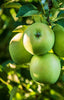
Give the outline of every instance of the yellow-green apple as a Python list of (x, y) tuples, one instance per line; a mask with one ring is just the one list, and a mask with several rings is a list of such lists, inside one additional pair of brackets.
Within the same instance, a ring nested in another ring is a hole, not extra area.
[(53, 29), (55, 36), (55, 42), (53, 48), (54, 53), (60, 57), (64, 57), (64, 27), (60, 26), (62, 25), (56, 24), (54, 28)]
[(34, 80), (41, 83), (46, 83), (53, 84), (58, 80), (61, 70), (61, 64), (59, 59), (55, 54), (48, 53), (46, 54), (42, 55), (44, 56), (40, 56), (34, 55), (31, 60), (30, 69), (30, 74), (33, 80)]
[(13, 61), (18, 64), (21, 64), (29, 62), (32, 56), (29, 52), (26, 51), (23, 45), (23, 39), (22, 41), (23, 37), (23, 34), (21, 33), (17, 33), (11, 40), (9, 44), (9, 49), (10, 55)]
[(26, 50), (30, 53), (34, 55), (34, 54), (39, 55), (45, 54), (46, 53), (53, 47), (54, 43), (54, 33), (51, 28), (47, 25), (42, 23), (35, 23), (31, 25), (25, 30), (23, 38), (23, 43)]

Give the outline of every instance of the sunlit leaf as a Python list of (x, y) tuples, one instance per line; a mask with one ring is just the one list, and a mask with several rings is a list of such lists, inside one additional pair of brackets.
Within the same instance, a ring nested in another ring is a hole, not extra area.
[(2, 70), (3, 66), (1, 64), (0, 67), (0, 72), (4, 71)]
[(21, 4), (20, 3), (10, 2), (8, 3), (6, 3), (1, 6), (4, 8), (18, 8), (18, 10), (21, 6)]
[(11, 32), (19, 32), (23, 33), (27, 27), (26, 25), (21, 25), (17, 27)]

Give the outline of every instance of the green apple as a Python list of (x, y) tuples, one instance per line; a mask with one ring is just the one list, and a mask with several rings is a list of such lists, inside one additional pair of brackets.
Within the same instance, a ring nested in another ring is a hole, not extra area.
[(34, 80), (41, 83), (46, 83), (53, 84), (58, 80), (61, 70), (61, 64), (59, 58), (54, 54), (48, 53), (42, 56), (40, 56), (34, 55), (31, 60), (30, 69), (30, 74), (33, 80)]
[(9, 44), (9, 51), (12, 59), (15, 63), (20, 64), (29, 62), (32, 56), (29, 52), (26, 51), (23, 45), (23, 39), (22, 41), (23, 35), (22, 33), (19, 33), (15, 35), (11, 40)]
[(64, 27), (60, 26), (62, 25), (57, 24), (56, 25), (53, 29), (55, 36), (55, 42), (53, 48), (54, 53), (58, 55), (60, 57), (64, 57)]
[(31, 25), (25, 30), (23, 40), (23, 42), (25, 49), (29, 52), (34, 55), (34, 54), (38, 55), (45, 54), (47, 52), (53, 47), (54, 43), (54, 33), (50, 27), (49, 29), (49, 26), (45, 24), (41, 23), (35, 23)]

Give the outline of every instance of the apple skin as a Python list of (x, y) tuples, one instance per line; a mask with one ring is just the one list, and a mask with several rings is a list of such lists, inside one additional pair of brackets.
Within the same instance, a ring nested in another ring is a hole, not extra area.
[(23, 33), (17, 33), (11, 40), (9, 44), (9, 49), (10, 55), (13, 61), (17, 64), (21, 64), (29, 62), (31, 60), (32, 56), (29, 52), (26, 51), (23, 45), (23, 39), (22, 41), (23, 37)]
[(37, 82), (44, 83), (53, 84), (58, 80), (61, 70), (61, 64), (59, 58), (54, 54), (50, 54), (48, 53), (42, 56), (40, 56), (34, 55), (31, 60), (30, 69), (30, 74), (33, 80), (35, 80)]
[(57, 24), (56, 25), (53, 29), (55, 36), (55, 42), (53, 48), (54, 53), (60, 57), (64, 57), (64, 27), (60, 26), (62, 25)]
[(26, 50), (30, 53), (34, 55), (36, 54), (37, 55), (41, 55), (46, 53), (53, 47), (54, 43), (54, 37), (55, 39), (54, 35), (54, 31), (53, 33), (52, 29), (50, 29), (48, 25), (41, 23), (35, 23), (33, 24), (26, 29), (24, 33), (23, 39), (23, 43)]

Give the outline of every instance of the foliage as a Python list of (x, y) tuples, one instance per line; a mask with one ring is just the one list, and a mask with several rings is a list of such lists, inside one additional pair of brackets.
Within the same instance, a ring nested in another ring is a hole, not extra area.
[(64, 28), (64, 0), (2, 0), (0, 3), (0, 96), (1, 100), (35, 100), (64, 100), (64, 58), (61, 58), (62, 68), (61, 74), (59, 79), (56, 84), (51, 85), (49, 84), (41, 84), (34, 82), (31, 78), (29, 71), (29, 63), (27, 64), (20, 65), (16, 65), (11, 59), (9, 52), (9, 42), (12, 37), (17, 33), (20, 32), (24, 32), (25, 29), (30, 25), (35, 22), (40, 22), (48, 24), (49, 26), (53, 28), (53, 26), (57, 23), (63, 26)]

